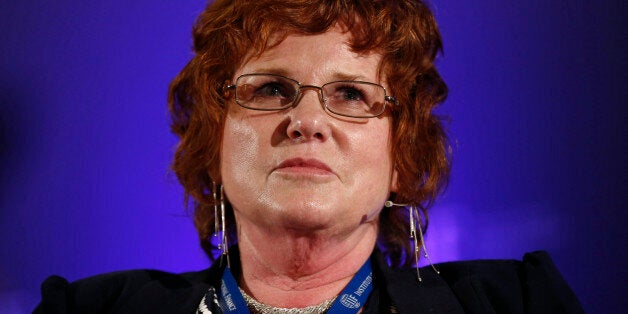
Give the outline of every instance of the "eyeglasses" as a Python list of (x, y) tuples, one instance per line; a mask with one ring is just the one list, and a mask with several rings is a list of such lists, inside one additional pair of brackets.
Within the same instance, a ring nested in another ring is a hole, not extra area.
[(378, 84), (360, 81), (336, 81), (327, 83), (321, 86), (307, 85), (302, 85), (297, 81), (280, 75), (270, 74), (244, 74), (237, 78), (235, 84), (226, 86), (225, 89), (235, 89), (235, 102), (245, 108), (254, 110), (271, 111), (281, 110), (289, 107), (296, 106), (302, 94), (302, 89), (315, 89), (320, 91), (319, 96), (321, 102), (327, 111), (342, 116), (358, 118), (372, 118), (381, 115), (384, 111), (387, 104), (397, 105), (397, 100), (392, 96), (387, 95), (384, 87)]

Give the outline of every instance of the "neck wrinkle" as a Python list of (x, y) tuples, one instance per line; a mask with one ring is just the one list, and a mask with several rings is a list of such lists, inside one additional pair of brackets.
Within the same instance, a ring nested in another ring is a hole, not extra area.
[(238, 239), (242, 270), (238, 283), (246, 292), (260, 302), (271, 306), (287, 308), (300, 308), (318, 304), (339, 294), (370, 256), (375, 246), (378, 229), (376, 220), (362, 224), (354, 230), (343, 235), (330, 232), (313, 232), (308, 236), (292, 231), (267, 230), (239, 222)]

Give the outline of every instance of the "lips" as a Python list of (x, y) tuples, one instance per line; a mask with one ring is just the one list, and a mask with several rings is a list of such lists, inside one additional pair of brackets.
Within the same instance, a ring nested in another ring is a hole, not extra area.
[(276, 170), (284, 172), (316, 173), (321, 174), (332, 174), (333, 172), (329, 166), (323, 162), (316, 159), (290, 158), (284, 161), (279, 164), (280, 165), (274, 169)]

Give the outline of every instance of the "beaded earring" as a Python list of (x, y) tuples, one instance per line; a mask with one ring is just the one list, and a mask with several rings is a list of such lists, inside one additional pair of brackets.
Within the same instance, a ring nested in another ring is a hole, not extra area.
[(414, 250), (415, 266), (417, 275), (417, 279), (420, 283), (423, 280), (420, 274), (419, 265), (419, 256), (422, 250), (424, 256), (433, 270), (438, 274), (441, 274), (432, 263), (427, 250), (424, 239), (422, 227), (422, 219), (418, 212), (416, 204), (397, 204), (391, 201), (386, 201), (384, 205), (389, 208), (394, 207), (404, 207), (408, 209), (409, 223), (409, 234), (410, 238), (413, 242)]

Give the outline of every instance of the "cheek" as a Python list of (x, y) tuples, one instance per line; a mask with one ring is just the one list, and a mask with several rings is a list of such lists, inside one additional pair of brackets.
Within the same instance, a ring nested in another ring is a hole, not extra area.
[(232, 181), (239, 182), (247, 181), (248, 174), (256, 162), (259, 148), (259, 141), (260, 135), (253, 127), (244, 120), (227, 117), (224, 129), (221, 161), (221, 174), (226, 185)]
[(373, 174), (380, 176), (391, 176), (392, 164), (389, 128), (385, 125), (380, 125), (380, 126), (362, 134), (354, 139), (353, 138), (354, 152), (355, 156), (366, 169), (371, 169)]
[(356, 188), (360, 189), (362, 193), (373, 196), (377, 198), (387, 198), (390, 191), (390, 183), (393, 177), (393, 171), (390, 142), (389, 127), (385, 124), (371, 129), (367, 132), (359, 132), (348, 137), (351, 147), (349, 152), (347, 161), (353, 172), (351, 176), (356, 183)]

